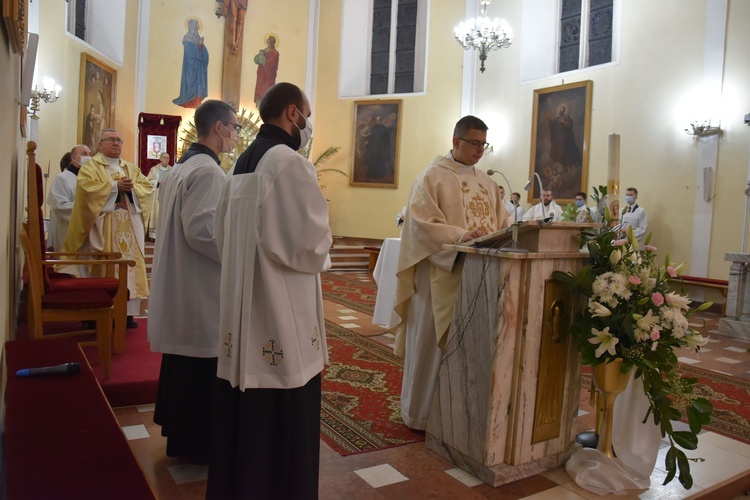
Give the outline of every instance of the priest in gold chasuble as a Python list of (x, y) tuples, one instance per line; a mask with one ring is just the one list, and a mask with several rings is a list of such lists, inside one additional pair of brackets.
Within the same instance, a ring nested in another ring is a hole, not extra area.
[(509, 226), (513, 221), (501, 199), (498, 185), (483, 171), (474, 166), (481, 158), (486, 147), (486, 124), (474, 116), (466, 116), (456, 124), (453, 135), (451, 152), (444, 156), (439, 156), (415, 179), (405, 213), (397, 271), (397, 286), (394, 309), (401, 321), (393, 328), (396, 335), (395, 353), (404, 356), (404, 371), (401, 397), (402, 419), (408, 427), (425, 431), (447, 334), (452, 320), (462, 268), (457, 252), (443, 249), (443, 244), (452, 244), (474, 239)]
[[(152, 185), (137, 166), (120, 159), (123, 142), (117, 130), (107, 129), (100, 134), (97, 154), (81, 167), (77, 180), (76, 196), (70, 223), (63, 248), (63, 252), (92, 251), (120, 252), (123, 258), (135, 260), (136, 267), (128, 267), (127, 283), (129, 293), (128, 316), (138, 315), (140, 310), (140, 299), (148, 297), (149, 293), (144, 256), (144, 222), (147, 218), (147, 201), (153, 190)], [(101, 275), (104, 271), (103, 266), (90, 266), (91, 275)]]

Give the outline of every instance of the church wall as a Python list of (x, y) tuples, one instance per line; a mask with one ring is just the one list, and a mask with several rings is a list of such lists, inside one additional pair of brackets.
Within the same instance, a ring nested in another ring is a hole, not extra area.
[[(187, 17), (198, 17), (204, 26), (201, 31), (209, 56), (208, 79), (208, 98), (221, 99), (221, 91), (225, 18), (218, 19), (214, 13), (216, 4), (202, 0), (186, 0), (182, 2), (151, 2), (150, 16), (147, 86), (145, 111), (151, 113), (162, 113), (183, 116), (182, 127), (192, 120), (194, 109), (179, 107), (172, 102), (180, 93), (183, 54), (182, 39), (186, 31)], [(288, 81), (304, 88), (306, 67), (308, 1), (296, 0), (276, 0), (272, 2), (249, 2), (244, 25), (240, 100), (238, 111), (244, 108), (258, 115), (253, 101), (257, 67), (253, 60), (258, 51), (266, 47), (265, 40), (269, 33), (277, 34), (278, 39), (276, 47), (280, 54), (277, 82)]]
[[(403, 100), (398, 163), (398, 189), (350, 187), (348, 179), (336, 174), (329, 174), (321, 180), (326, 186), (324, 193), (330, 201), (330, 217), (332, 232), (336, 235), (376, 238), (397, 237), (396, 215), (406, 203), (413, 180), (437, 155), (444, 155), (450, 150), (453, 126), (460, 117), (462, 75), (461, 70), (463, 50), (453, 37), (453, 27), (464, 17), (465, 4), (454, 0), (432, 0), (429, 14), (427, 91), (422, 95), (400, 95), (395, 97)], [(321, 3), (318, 53), (316, 106), (313, 117), (316, 148), (332, 145), (341, 147), (341, 151), (326, 165), (350, 172), (352, 151), (354, 100), (376, 99), (377, 95), (358, 99), (338, 97), (341, 0), (327, 0)]]
[(86, 52), (117, 71), (115, 122), (114, 126), (125, 141), (122, 156), (127, 161), (134, 161), (137, 135), (135, 108), (136, 44), (137, 36), (138, 2), (128, 1), (126, 8), (125, 31), (125, 52), (123, 65), (118, 64), (65, 33), (65, 13), (67, 2), (46, 2), (39, 12), (39, 46), (36, 66), (37, 81), (41, 82), (45, 76), (52, 78), (62, 87), (61, 96), (57, 102), (50, 104), (41, 103), (38, 124), (38, 161), (46, 173), (48, 163), (50, 168), (48, 186), (59, 171), (59, 159), (76, 144), (78, 139), (78, 111), (81, 53)]
[[(707, 2), (623, 2), (621, 62), (604, 67), (588, 69), (520, 85), (518, 32), (511, 48), (490, 53), (485, 74), (476, 74), (476, 114), (487, 120), (490, 130), (488, 141), (498, 146), (479, 163), (480, 168), (501, 170), (509, 177), (514, 190), (520, 191), (529, 175), (533, 98), (533, 90), (585, 80), (593, 80), (593, 105), (587, 192), (595, 185), (606, 184), (608, 149), (607, 135), (614, 133), (621, 134), (621, 201), (627, 186), (639, 188), (639, 202), (647, 211), (654, 244), (662, 254), (670, 253), (672, 260), (690, 262), (693, 216), (695, 207), (698, 142), (683, 131), (690, 122), (699, 118), (699, 91), (703, 78)], [(750, 18), (750, 7), (746, 2), (730, 1), (724, 72), (723, 106), (718, 110), (724, 131), (720, 139), (713, 221), (709, 259), (709, 277), (727, 279), (729, 264), (724, 262), (724, 252), (740, 251), (745, 201), (743, 192), (747, 177), (749, 128), (742, 124), (742, 115), (750, 110), (746, 88), (750, 65), (745, 53), (750, 41), (745, 25)], [(514, 27), (521, 25), (521, 0), (500, 4), (490, 15), (503, 17)]]

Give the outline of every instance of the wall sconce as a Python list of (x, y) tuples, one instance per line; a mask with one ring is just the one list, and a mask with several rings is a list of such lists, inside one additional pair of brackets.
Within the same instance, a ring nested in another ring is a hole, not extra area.
[(720, 126), (711, 126), (711, 120), (705, 121), (705, 120), (701, 122), (695, 121), (690, 124), (689, 128), (686, 128), (685, 130), (687, 134), (695, 137), (702, 137), (714, 135), (719, 134), (721, 130)]
[(39, 115), (37, 113), (39, 110), (40, 101), (44, 101), (46, 103), (53, 103), (57, 101), (61, 90), (61, 86), (55, 84), (55, 81), (49, 78), (44, 78), (44, 90), (40, 91), (36, 85), (31, 94), (30, 103), (30, 114), (32, 119), (39, 119)]

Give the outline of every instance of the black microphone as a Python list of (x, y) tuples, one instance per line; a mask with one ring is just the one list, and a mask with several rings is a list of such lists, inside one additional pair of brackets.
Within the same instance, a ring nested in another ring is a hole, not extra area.
[(48, 375), (78, 375), (81, 371), (81, 367), (79, 363), (72, 362), (70, 363), (66, 363), (55, 366), (42, 367), (18, 370), (16, 373), (17, 377), (45, 376)]

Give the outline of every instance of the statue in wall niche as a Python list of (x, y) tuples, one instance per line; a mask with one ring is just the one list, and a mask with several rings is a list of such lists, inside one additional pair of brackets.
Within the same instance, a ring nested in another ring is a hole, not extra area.
[(254, 58), (254, 62), (258, 65), (255, 90), (254, 95), (254, 102), (258, 107), (261, 99), (269, 88), (276, 83), (279, 61), (279, 53), (276, 49), (278, 42), (278, 37), (273, 34), (268, 34), (265, 39), (266, 47), (260, 50)]
[(173, 100), (174, 104), (187, 108), (197, 108), (208, 94), (207, 89), (207, 78), (209, 55), (204, 43), (204, 39), (199, 32), (202, 28), (202, 23), (199, 18), (192, 17), (187, 19), (187, 32), (183, 38), (183, 60), (180, 93), (179, 97)]

